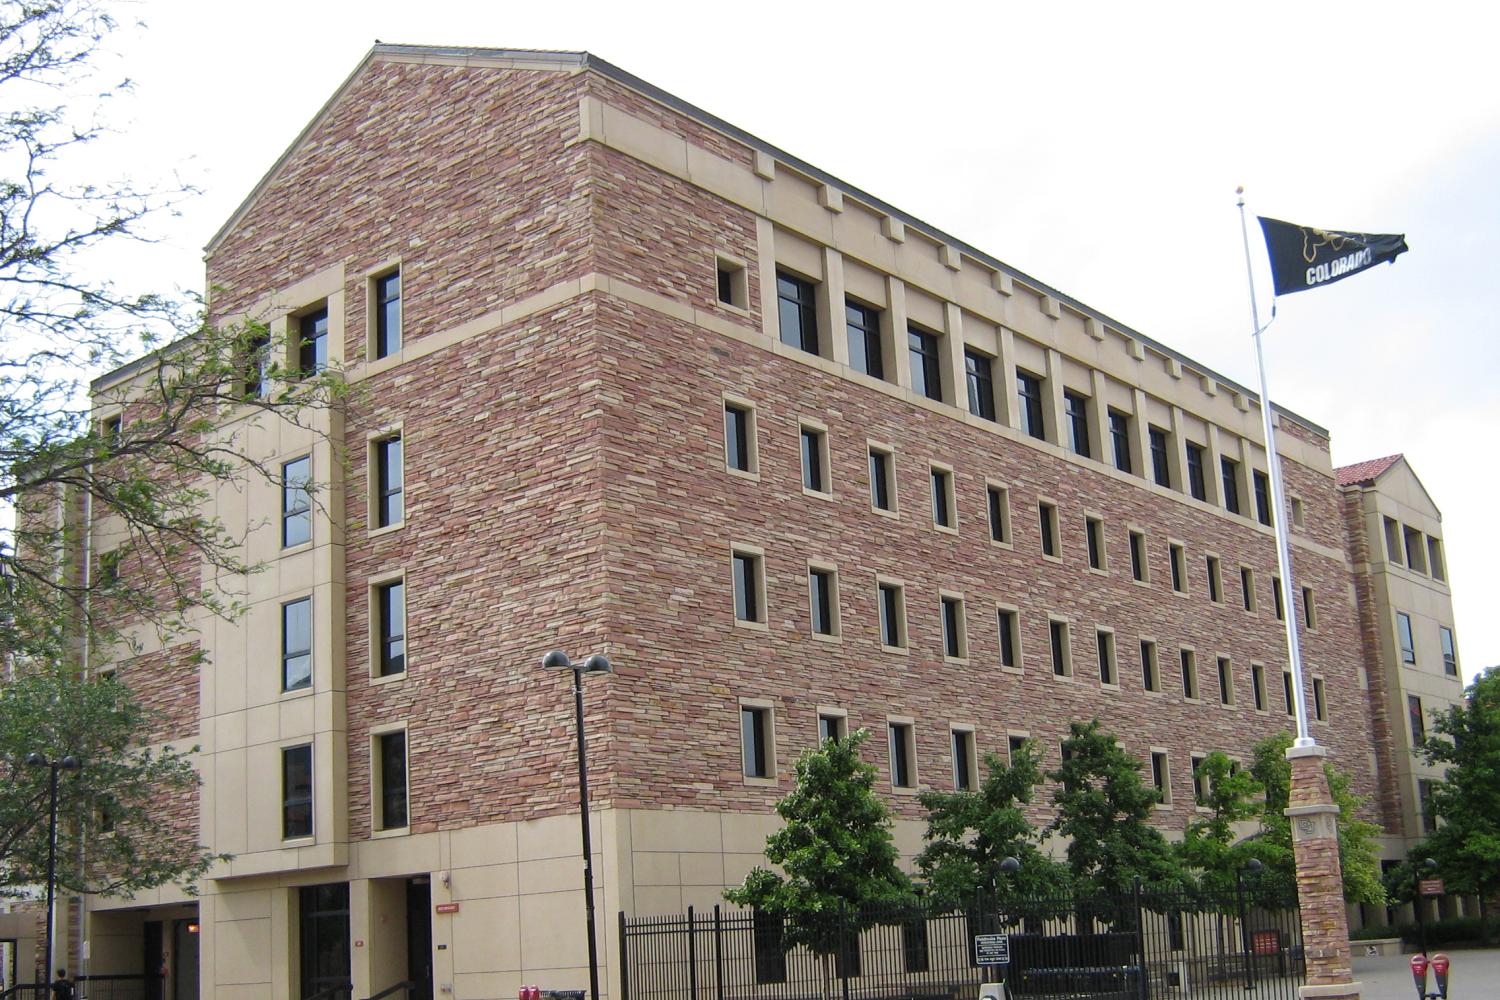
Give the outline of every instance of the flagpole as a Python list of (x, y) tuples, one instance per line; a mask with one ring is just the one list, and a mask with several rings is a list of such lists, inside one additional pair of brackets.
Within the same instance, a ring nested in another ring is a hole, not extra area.
[(1242, 187), (1237, 189), (1237, 205), (1240, 214), (1259, 378), (1260, 405), (1274, 509), (1272, 519), (1276, 538), (1278, 562), (1282, 582), (1283, 612), (1293, 686), (1297, 734), (1294, 745), (1300, 747), (1316, 746), (1316, 742), (1309, 733), (1297, 619), (1293, 573), (1287, 525), (1287, 510), (1280, 461), (1275, 442), (1274, 421), (1268, 388), (1261, 336), (1263, 329), (1259, 322), (1245, 212), (1245, 204)]

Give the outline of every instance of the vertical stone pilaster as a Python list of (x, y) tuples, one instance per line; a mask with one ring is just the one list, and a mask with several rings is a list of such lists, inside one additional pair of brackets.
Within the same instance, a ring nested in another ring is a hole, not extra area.
[(1305, 1000), (1360, 997), (1360, 984), (1353, 980), (1346, 909), (1344, 904), (1338, 844), (1338, 808), (1333, 802), (1324, 769), (1325, 748), (1317, 746), (1294, 746), (1286, 752), (1291, 764), (1289, 805), (1285, 812), (1290, 819), (1307, 976), (1300, 993)]

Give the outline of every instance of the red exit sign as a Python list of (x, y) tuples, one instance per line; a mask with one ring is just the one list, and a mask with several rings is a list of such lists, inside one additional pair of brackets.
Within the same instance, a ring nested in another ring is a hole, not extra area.
[(435, 909), (438, 914), (449, 914), (459, 912), (460, 908), (460, 904), (456, 902), (450, 902), (446, 903), (440, 903), (436, 905)]

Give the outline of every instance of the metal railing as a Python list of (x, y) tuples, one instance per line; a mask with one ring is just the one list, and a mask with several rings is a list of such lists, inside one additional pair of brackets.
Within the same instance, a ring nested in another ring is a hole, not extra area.
[(370, 996), (365, 1000), (385, 1000), (396, 995), (398, 991), (402, 994), (403, 1000), (417, 1000), (418, 996), (416, 992), (422, 984), (416, 981), (400, 981)]
[(79, 976), (75, 983), (75, 992), (78, 1000), (164, 1000), (164, 978), (153, 974), (109, 974)]

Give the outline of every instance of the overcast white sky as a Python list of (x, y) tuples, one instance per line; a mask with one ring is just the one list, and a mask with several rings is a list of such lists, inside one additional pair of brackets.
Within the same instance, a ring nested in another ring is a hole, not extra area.
[[(1500, 217), (1500, 88), (1494, 84), (1493, 37), (1500, 18), (1481, 3), (1221, 4), (1006, 2), (929, 4), (480, 2), (388, 0), (142, 0), (125, 9), (147, 23), (115, 37), (136, 90), (111, 111), (126, 133), (99, 151), (112, 170), (139, 180), (180, 175), (205, 191), (159, 227), (163, 245), (110, 263), (123, 281), (201, 289), (201, 247), (375, 42), (588, 50), (847, 180), (1243, 383), (1256, 381), (1235, 187), (1245, 184), (1250, 211), (1326, 228), (1406, 233), (1412, 250), (1394, 265), (1283, 301), (1266, 341), (1273, 398), (1332, 431), (1337, 465), (1403, 451), (1442, 509), (1464, 674), (1500, 662), (1500, 546), (1494, 498), (1500, 493), (1496, 248)], [(1252, 230), (1263, 313), (1270, 296), (1262, 246)]]

